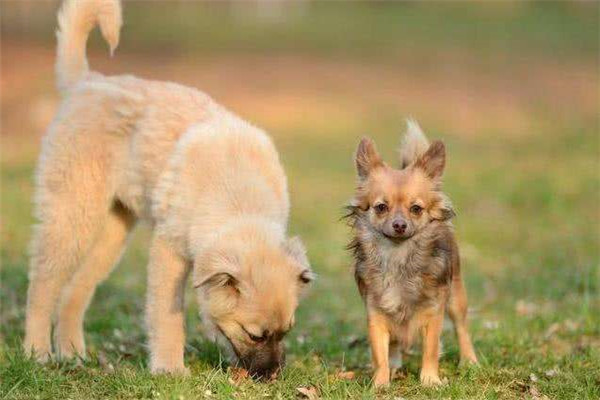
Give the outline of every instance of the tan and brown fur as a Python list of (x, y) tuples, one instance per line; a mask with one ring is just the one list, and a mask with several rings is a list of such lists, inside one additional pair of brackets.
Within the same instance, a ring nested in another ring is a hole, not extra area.
[(455, 214), (448, 198), (441, 190), (441, 180), (445, 164), (445, 148), (442, 142), (436, 141), (429, 145), (417, 124), (409, 120), (409, 129), (401, 149), (401, 168), (395, 169), (383, 162), (371, 140), (365, 137), (359, 145), (356, 156), (356, 165), (358, 173), (358, 187), (348, 214), (355, 235), (350, 245), (355, 259), (355, 279), (367, 308), (369, 338), (375, 371), (374, 385), (385, 385), (389, 383), (393, 368), (399, 367), (402, 352), (409, 349), (420, 330), (423, 344), (422, 366), (420, 376), (423, 385), (441, 385), (438, 366), (439, 343), (444, 315), (446, 309), (454, 323), (459, 342), (461, 361), (478, 362), (466, 327), (467, 299), (461, 277), (459, 253), (451, 221)]

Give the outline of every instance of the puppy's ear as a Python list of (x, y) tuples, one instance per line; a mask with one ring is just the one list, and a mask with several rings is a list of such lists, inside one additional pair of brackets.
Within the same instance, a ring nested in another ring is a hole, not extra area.
[(438, 203), (432, 208), (431, 213), (432, 218), (436, 220), (443, 221), (448, 220), (456, 216), (456, 213), (450, 200), (444, 193), (440, 193), (440, 197)]
[(198, 273), (194, 275), (193, 282), (195, 288), (211, 289), (222, 288), (230, 288), (239, 293), (239, 281), (237, 277), (238, 265), (238, 261), (236, 258), (226, 254), (217, 253), (201, 261), (205, 268), (194, 268)]
[(383, 164), (382, 160), (377, 151), (374, 142), (370, 138), (364, 137), (359, 144), (357, 150), (355, 160), (358, 175), (361, 179), (365, 179), (373, 169)]
[(194, 284), (195, 288), (205, 287), (207, 288), (230, 287), (239, 292), (238, 286), (239, 282), (233, 275), (228, 272), (215, 272), (215, 273), (202, 277), (198, 282)]
[(286, 240), (284, 244), (284, 250), (298, 265), (300, 269), (298, 277), (299, 282), (304, 285), (310, 284), (315, 278), (315, 274), (313, 273), (307, 256), (305, 247), (300, 238), (296, 236)]
[(416, 160), (414, 166), (424, 171), (429, 178), (434, 180), (438, 180), (442, 177), (445, 165), (445, 147), (442, 141), (436, 140), (429, 147), (425, 153)]

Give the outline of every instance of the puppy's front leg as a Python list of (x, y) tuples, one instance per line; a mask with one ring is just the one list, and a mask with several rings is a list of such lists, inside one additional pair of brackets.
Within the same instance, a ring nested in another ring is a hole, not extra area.
[(148, 271), (147, 305), (146, 306), (150, 353), (150, 366), (152, 373), (168, 373), (189, 374), (189, 370), (184, 365), (184, 347), (185, 343), (184, 324), (184, 289), (189, 270), (187, 263), (174, 250), (169, 243), (159, 237), (155, 237), (152, 243)]
[(444, 305), (440, 305), (440, 310), (437, 311), (427, 319), (423, 328), (423, 345), (422, 366), (420, 376), (421, 383), (425, 386), (432, 386), (441, 385), (442, 381), (439, 377), (439, 346), (443, 323), (444, 311)]
[(368, 313), (368, 323), (369, 337), (372, 353), (372, 358), (375, 370), (374, 381), (374, 385), (377, 386), (388, 385), (390, 380), (389, 355), (389, 350), (390, 334), (386, 317), (375, 310), (370, 309)]

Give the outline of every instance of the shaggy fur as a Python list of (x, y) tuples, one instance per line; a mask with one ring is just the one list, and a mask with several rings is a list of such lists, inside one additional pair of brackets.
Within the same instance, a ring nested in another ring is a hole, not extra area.
[(293, 326), (298, 297), (313, 277), (300, 239), (286, 239), (289, 204), (286, 178), (276, 150), (267, 134), (230, 113), (202, 92), (172, 83), (143, 80), (130, 76), (107, 77), (88, 71), (84, 45), (91, 29), (98, 23), (112, 51), (118, 43), (121, 14), (119, 0), (67, 0), (59, 13), (57, 70), (58, 84), (64, 98), (57, 115), (44, 138), (37, 171), (35, 205), (37, 224), (31, 244), (31, 259), (24, 348), (42, 361), (50, 356), (52, 316), (56, 318), (54, 349), (58, 357), (84, 356), (83, 316), (98, 283), (104, 280), (118, 260), (130, 232), (138, 219), (146, 220), (153, 230), (148, 271), (147, 323), (150, 354), (150, 367), (153, 372), (188, 372), (184, 366), (184, 287), (191, 270), (202, 314), (212, 336), (224, 344), (252, 373), (269, 373), (279, 367), (283, 360), (282, 336)]
[(359, 290), (367, 306), (373, 359), (376, 370), (374, 380), (377, 385), (388, 384), (390, 377), (390, 363), (393, 369), (399, 366), (402, 351), (410, 348), (416, 331), (422, 329), (424, 348), (421, 381), (427, 386), (441, 383), (438, 372), (438, 344), (445, 307), (449, 303), (449, 312), (456, 325), (462, 358), (474, 363), (476, 359), (466, 327), (466, 295), (461, 280), (458, 250), (450, 220), (455, 215), (450, 201), (441, 191), (441, 178), (445, 162), (445, 149), (440, 141), (429, 144), (416, 122), (411, 121), (400, 152), (401, 170), (392, 169), (382, 161), (372, 141), (364, 138), (357, 151), (356, 160), (359, 182), (356, 195), (347, 214), (355, 235), (349, 246), (355, 258), (355, 276)]

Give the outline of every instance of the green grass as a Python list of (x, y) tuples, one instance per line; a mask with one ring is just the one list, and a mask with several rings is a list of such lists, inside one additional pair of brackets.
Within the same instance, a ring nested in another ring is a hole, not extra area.
[[(98, 289), (85, 322), (89, 358), (85, 362), (36, 364), (20, 353), (27, 285), (27, 246), (33, 221), (31, 214), (32, 179), (38, 142), (33, 132), (10, 126), (17, 134), (2, 133), (3, 144), (20, 150), (11, 155), (4, 149), (0, 169), (1, 255), (0, 288), (0, 399), (91, 399), (296, 398), (298, 387), (316, 387), (321, 398), (512, 399), (600, 399), (600, 197), (598, 117), (577, 104), (565, 104), (565, 112), (557, 113), (548, 99), (563, 96), (563, 91), (545, 92), (523, 81), (513, 94), (532, 128), (525, 134), (507, 134), (490, 123), (467, 134), (449, 128), (447, 113), (421, 122), (430, 137), (445, 140), (449, 155), (445, 185), (458, 210), (456, 224), (470, 301), (472, 335), (481, 366), (458, 368), (458, 348), (451, 329), (444, 330), (441, 374), (450, 382), (439, 389), (423, 389), (418, 382), (420, 351), (418, 347), (390, 388), (377, 393), (372, 389), (364, 309), (353, 282), (350, 257), (344, 249), (350, 231), (339, 219), (355, 185), (351, 156), (361, 134), (370, 131), (386, 159), (393, 159), (399, 123), (407, 112), (386, 98), (371, 96), (360, 114), (340, 112), (338, 119), (325, 119), (309, 105), (299, 111), (306, 119), (266, 123), (280, 151), (289, 178), (292, 203), (291, 232), (303, 236), (318, 280), (297, 313), (297, 325), (287, 339), (288, 364), (280, 379), (269, 384), (247, 381), (234, 385), (218, 348), (203, 339), (193, 296), (188, 296), (186, 364), (193, 370), (190, 378), (149, 375), (143, 321), (148, 231), (140, 226), (117, 271)], [(458, 3), (347, 5), (315, 4), (287, 25), (239, 21), (223, 5), (188, 4), (199, 13), (184, 13), (186, 5), (128, 4), (123, 53), (140, 45), (147, 52), (176, 44), (175, 54), (244, 51), (276, 57), (282, 50), (306, 53), (316, 60), (342, 54), (348, 62), (377, 72), (379, 62), (394, 65), (396, 55), (419, 46), (422, 52), (441, 50), (484, 59), (482, 71), (452, 83), (458, 92), (479, 79), (489, 80), (492, 94), (507, 75), (484, 67), (496, 54), (518, 60), (568, 56), (581, 65), (597, 66), (597, 6), (558, 3), (494, 4), (489, 7)], [(357, 91), (329, 91), (322, 75), (305, 82), (338, 104), (358, 104), (366, 100)], [(2, 30), (10, 36), (26, 25), (18, 16), (16, 4), (3, 3)], [(40, 13), (27, 34), (34, 37), (54, 23), (46, 13), (56, 5), (40, 3)], [(427, 65), (414, 78), (416, 87), (424, 87), (434, 75)], [(436, 115), (440, 102), (423, 105), (423, 98), (414, 98), (426, 115)], [(338, 379), (337, 372), (355, 371), (355, 379)], [(25, 151), (14, 144), (23, 142), (21, 134), (32, 138)], [(215, 13), (233, 28), (219, 29)], [(38, 92), (52, 86), (41, 77)], [(489, 114), (501, 126), (503, 115)], [(410, 38), (399, 45), (396, 36)], [(571, 76), (568, 68), (559, 79)], [(177, 18), (170, 19), (171, 6)], [(367, 54), (376, 60), (364, 61)]]

